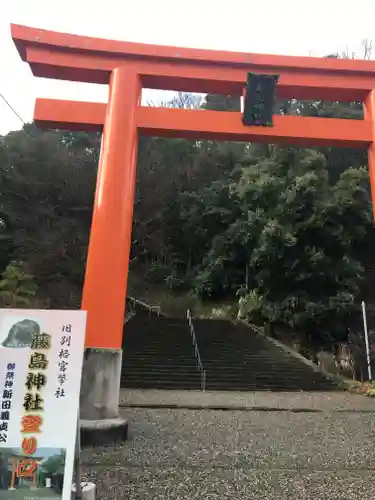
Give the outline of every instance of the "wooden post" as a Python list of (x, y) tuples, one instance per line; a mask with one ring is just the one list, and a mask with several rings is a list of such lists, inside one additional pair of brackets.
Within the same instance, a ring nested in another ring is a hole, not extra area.
[(32, 477), (32, 489), (37, 489), (37, 470), (39, 469), (36, 469), (33, 474)]
[(12, 457), (12, 470), (11, 483), (9, 488), (10, 490), (14, 490), (15, 488), (15, 478), (17, 467), (17, 459), (16, 457)]

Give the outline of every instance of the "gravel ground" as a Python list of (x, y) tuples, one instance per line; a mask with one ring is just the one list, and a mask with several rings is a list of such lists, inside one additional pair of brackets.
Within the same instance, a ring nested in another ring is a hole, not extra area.
[(373, 500), (375, 493), (375, 453), (374, 449), (375, 421), (372, 414), (367, 412), (328, 412), (296, 413), (285, 411), (239, 411), (127, 408), (121, 412), (129, 420), (130, 430), (128, 443), (84, 450), (82, 457), (84, 473), (98, 484), (98, 499), (126, 499), (130, 500), (157, 499), (243, 500), (247, 499), (330, 500)]
[(303, 410), (326, 411), (366, 411), (375, 412), (375, 399), (342, 391), (338, 392), (326, 392), (322, 393), (316, 392), (285, 393), (267, 392), (239, 392), (219, 391), (211, 392), (160, 390), (129, 390), (121, 389), (120, 405), (126, 407), (130, 406), (139, 407), (143, 406), (147, 407), (154, 406), (167, 407), (208, 408), (258, 409)]

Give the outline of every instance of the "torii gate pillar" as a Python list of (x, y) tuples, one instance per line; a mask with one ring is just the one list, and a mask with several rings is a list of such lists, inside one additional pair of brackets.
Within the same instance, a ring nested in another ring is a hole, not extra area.
[(136, 168), (138, 135), (136, 124), (136, 111), (140, 97), (140, 87), (138, 74), (129, 67), (119, 67), (112, 72), (110, 83), (109, 102), (107, 107), (98, 173), (91, 231), (82, 301), (82, 309), (90, 311), (98, 311), (96, 315), (88, 315), (88, 330), (90, 334), (90, 345), (99, 348), (120, 348), (122, 344), (122, 332), (123, 328), (132, 224)]
[(88, 314), (88, 331), (91, 332), (90, 343), (96, 349), (88, 349), (83, 372), (80, 401), (80, 415), (85, 432), (83, 438), (87, 443), (98, 442), (99, 430), (103, 430), (107, 440), (108, 429), (119, 438), (125, 438), (127, 433), (127, 423), (119, 417), (118, 411), (122, 360), (122, 335), (124, 319), (134, 199), (138, 136), (136, 124), (136, 110), (140, 99), (141, 91), (138, 73), (128, 67), (118, 67), (111, 73), (109, 89), (109, 100), (105, 118), (92, 221), (82, 302), (82, 309), (89, 311), (96, 311), (96, 314)]

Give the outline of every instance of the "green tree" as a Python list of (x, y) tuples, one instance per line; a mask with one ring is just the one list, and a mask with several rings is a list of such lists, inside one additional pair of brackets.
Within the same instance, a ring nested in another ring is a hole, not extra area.
[(41, 293), (55, 307), (79, 306), (82, 285), (91, 217), (100, 139), (98, 135), (49, 131), (45, 132), (37, 129), (34, 125), (26, 125), (22, 131), (13, 132), (0, 139), (0, 176), (1, 210), (9, 217), (13, 235), (13, 258), (26, 262), (33, 275)]
[(355, 248), (363, 245), (372, 229), (367, 173), (365, 169), (348, 169), (333, 187), (328, 180), (327, 162), (324, 156), (316, 151), (274, 147), (270, 156), (256, 161), (252, 158), (244, 165), (240, 180), (232, 186), (233, 196), (238, 199), (241, 207), (241, 216), (221, 234), (215, 238), (196, 281), (197, 291), (203, 295), (220, 296), (245, 290), (249, 290), (240, 300), (240, 313), (250, 319), (273, 324), (284, 324), (293, 329), (301, 329), (318, 332), (321, 338), (343, 334), (348, 316), (349, 308), (359, 296), (361, 279), (365, 276), (363, 266), (356, 256)]
[(41, 462), (40, 467), (41, 471), (47, 476), (51, 476), (58, 473), (60, 474), (64, 473), (65, 461), (66, 455), (65, 450), (61, 449), (59, 453), (49, 457)]

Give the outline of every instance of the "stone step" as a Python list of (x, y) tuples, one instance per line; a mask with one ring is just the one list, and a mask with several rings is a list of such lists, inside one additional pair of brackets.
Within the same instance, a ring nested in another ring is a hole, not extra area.
[(123, 381), (151, 380), (168, 381), (174, 382), (175, 381), (184, 381), (187, 383), (191, 382), (194, 383), (201, 378), (200, 374), (187, 374), (174, 372), (168, 373), (161, 373), (155, 372), (147, 374), (141, 374), (136, 372), (131, 374), (127, 373), (120, 376)]
[(181, 389), (186, 390), (201, 390), (201, 383), (197, 380), (194, 384), (193, 382), (177, 381), (167, 381), (151, 379), (152, 380), (140, 380), (128, 381), (121, 379), (121, 387), (126, 388), (162, 389), (171, 390)]
[(270, 385), (254, 384), (229, 386), (214, 384), (206, 383), (206, 391), (211, 391), (248, 392), (252, 391), (287, 392), (331, 392), (338, 389), (336, 387), (330, 386), (304, 385), (299, 384), (297, 385)]
[[(323, 374), (306, 372), (302, 374), (289, 370), (274, 370), (270, 371), (258, 370), (254, 370), (232, 371), (223, 367), (221, 372), (218, 371), (214, 372), (209, 370), (205, 370), (208, 378), (220, 381), (225, 380), (248, 379), (265, 379), (273, 381), (280, 379), (298, 380), (305, 381), (310, 380), (325, 381), (329, 380)], [(156, 363), (135, 363), (131, 364), (124, 364), (123, 371), (129, 373), (138, 372), (147, 373), (152, 372), (169, 373), (173, 372), (190, 373), (194, 373), (199, 371), (196, 364), (178, 364), (160, 365)]]
[[(237, 384), (234, 386), (230, 384), (224, 384), (214, 383), (207, 381), (206, 386), (207, 391), (255, 391), (297, 392), (302, 391), (332, 391), (333, 387), (322, 384), (269, 384), (261, 382), (253, 382)], [(121, 386), (131, 388), (148, 388), (171, 389), (177, 389), (196, 390), (201, 388), (201, 378), (193, 380), (189, 379), (161, 379), (156, 377), (147, 379), (129, 379), (121, 377)]]
[(123, 356), (123, 363), (153, 363), (157, 364), (161, 366), (165, 363), (177, 364), (186, 362), (187, 363), (196, 364), (196, 358), (193, 356), (168, 356), (170, 357), (164, 356), (145, 356), (136, 354), (131, 356)]
[[(292, 369), (286, 365), (274, 365), (270, 366), (258, 365), (248, 365), (238, 366), (224, 365), (207, 366), (203, 364), (204, 369), (213, 375), (225, 377), (229, 373), (242, 375), (256, 373), (275, 375), (276, 374), (293, 374), (297, 377), (302, 377), (310, 375), (315, 377), (320, 376), (324, 377), (325, 376), (318, 372), (311, 373), (312, 370), (301, 368)], [(124, 366), (129, 367), (139, 366), (143, 367), (152, 366), (169, 369), (172, 366), (197, 366), (195, 359), (187, 358), (165, 358), (161, 359), (157, 358), (150, 358), (146, 359), (141, 357), (133, 358), (128, 358), (124, 357), (123, 362)]]
[(221, 378), (213, 376), (206, 372), (206, 379), (211, 383), (217, 383), (223, 385), (234, 385), (241, 384), (241, 382), (248, 383), (266, 383), (269, 385), (283, 385), (291, 383), (298, 385), (305, 384), (323, 384), (333, 386), (333, 383), (324, 379), (308, 377), (302, 380), (298, 377), (292, 375), (288, 375), (275, 377), (271, 377), (260, 374), (256, 374), (251, 376), (247, 376), (245, 375), (236, 377), (229, 374), (226, 378)]
[[(254, 370), (266, 371), (277, 370), (287, 370), (302, 374), (309, 373), (314, 370), (302, 364), (300, 365), (288, 364), (288, 362), (283, 361), (279, 363), (274, 361), (266, 362), (251, 362), (242, 360), (238, 360), (235, 362), (231, 362), (231, 360), (224, 360), (220, 363), (215, 362), (202, 359), (203, 367), (213, 372), (222, 372), (224, 367), (227, 370), (235, 371)], [(143, 362), (145, 363), (154, 362), (161, 365), (164, 363), (172, 363), (176, 364), (185, 361), (189, 361), (194, 364), (196, 363), (196, 359), (194, 355), (181, 355), (177, 352), (175, 356), (171, 354), (164, 354), (146, 355), (143, 353), (136, 353), (132, 352), (123, 356), (123, 362), (132, 363), (138, 363)]]
[(137, 336), (138, 332), (146, 333), (150, 333), (161, 334), (168, 331), (169, 333), (177, 335), (182, 332), (184, 334), (190, 334), (190, 329), (187, 322), (180, 324), (176, 324), (166, 323), (162, 321), (159, 321), (157, 326), (153, 323), (148, 324), (144, 323), (145, 324), (132, 325), (129, 329), (130, 322), (127, 324), (129, 328), (124, 328), (124, 338), (131, 336)]
[(276, 371), (291, 371), (302, 375), (306, 373), (311, 373), (312, 370), (314, 374), (320, 372), (314, 372), (312, 368), (302, 366), (298, 366), (288, 365), (288, 363), (246, 363), (241, 363), (240, 360), (237, 364), (233, 364), (224, 359), (222, 364), (206, 363), (205, 360), (202, 360), (203, 367), (208, 370), (212, 372), (219, 373), (223, 371), (224, 367), (227, 370), (235, 372), (252, 371), (259, 371), (263, 372)]
[(145, 374), (152, 373), (169, 374), (173, 373), (188, 374), (197, 374), (199, 371), (196, 365), (176, 365), (162, 366), (155, 364), (151, 364), (147, 365), (145, 364), (143, 365), (136, 365), (130, 366), (124, 365), (122, 368), (122, 373), (126, 374), (141, 373)]
[(175, 346), (168, 344), (167, 345), (153, 346), (143, 345), (145, 346), (139, 345), (129, 345), (122, 348), (123, 353), (134, 351), (143, 352), (153, 354), (160, 354), (164, 352), (185, 352), (189, 354), (195, 350), (192, 344), (187, 344), (183, 346), (179, 345)]

